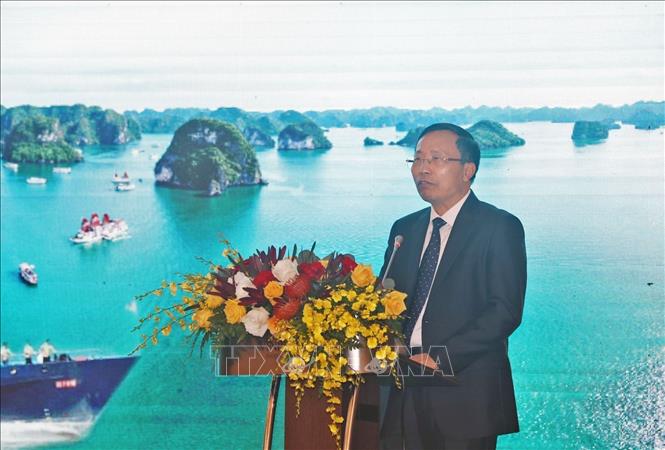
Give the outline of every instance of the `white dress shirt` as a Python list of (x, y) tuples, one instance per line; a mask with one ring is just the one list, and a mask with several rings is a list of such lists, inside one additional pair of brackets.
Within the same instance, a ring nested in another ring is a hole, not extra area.
[[(427, 247), (431, 239), (433, 227), (432, 221), (439, 216), (447, 223), (439, 229), (440, 237), (440, 247), (438, 260), (433, 280), (435, 279), (449, 236), (457, 216), (462, 206), (470, 194), (469, 190), (466, 195), (441, 216), (437, 214), (433, 207), (431, 207), (429, 224), (426, 233), (425, 239), (421, 253), (421, 261)], [(430, 291), (414, 327), (411, 337), (410, 344), (411, 347), (418, 347), (422, 346), (422, 321), (429, 299), (429, 295), (432, 289), (430, 285)]]

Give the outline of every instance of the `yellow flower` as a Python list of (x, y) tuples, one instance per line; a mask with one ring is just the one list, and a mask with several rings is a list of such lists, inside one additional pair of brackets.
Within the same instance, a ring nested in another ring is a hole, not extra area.
[(387, 313), (394, 316), (397, 316), (407, 309), (404, 302), (407, 296), (407, 294), (397, 291), (391, 291), (382, 299), (382, 303)]
[(214, 295), (207, 294), (206, 297), (206, 306), (211, 309), (214, 309), (222, 305), (224, 301), (224, 299), (218, 296)]
[(211, 326), (209, 320), (214, 314), (211, 309), (205, 308), (201, 308), (191, 317), (197, 324), (201, 328), (208, 330)]
[(172, 296), (175, 296), (177, 293), (177, 284), (173, 282), (172, 281), (169, 285), (169, 290)]
[(359, 287), (365, 287), (369, 285), (374, 282), (375, 278), (372, 272), (371, 266), (367, 265), (358, 264), (353, 270), (351, 274), (351, 278), (354, 284)]
[(153, 294), (156, 296), (161, 296), (162, 294), (162, 290), (160, 289), (156, 289), (158, 290), (153, 291)]
[(278, 282), (273, 280), (268, 283), (264, 288), (263, 292), (266, 298), (273, 299), (282, 296), (283, 292), (283, 286)]
[(237, 300), (230, 300), (225, 303), (224, 311), (228, 324), (233, 324), (237, 323), (246, 315), (246, 311), (245, 307), (241, 305)]
[(377, 339), (374, 337), (369, 337), (367, 340), (367, 346), (370, 350), (371, 349), (375, 348), (378, 344)]
[(375, 356), (376, 358), (381, 359), (386, 359), (387, 356), (391, 350), (389, 346), (383, 346), (376, 351)]
[(172, 324), (170, 324), (164, 327), (163, 327), (161, 331), (164, 336), (169, 336), (169, 335), (171, 332), (172, 328)]

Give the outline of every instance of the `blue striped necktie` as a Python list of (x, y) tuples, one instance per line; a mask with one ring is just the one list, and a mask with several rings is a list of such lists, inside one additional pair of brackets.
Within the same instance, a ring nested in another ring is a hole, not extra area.
[(413, 297), (408, 303), (407, 313), (408, 317), (403, 328), (406, 341), (406, 345), (410, 345), (411, 335), (414, 329), (415, 325), (428, 297), (431, 286), (435, 275), (439, 257), (441, 242), (439, 230), (447, 223), (442, 218), (438, 217), (432, 220), (433, 225), (431, 237), (420, 264), (417, 275), (416, 286)]

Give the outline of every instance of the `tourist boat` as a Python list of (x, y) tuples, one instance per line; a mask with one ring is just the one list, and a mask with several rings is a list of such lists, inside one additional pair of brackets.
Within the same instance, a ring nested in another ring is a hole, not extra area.
[(113, 184), (126, 184), (131, 182), (131, 180), (127, 173), (126, 172), (121, 176), (117, 175), (116, 173), (112, 179)]
[(71, 359), (67, 354), (61, 354), (57, 361), (31, 365), (19, 364), (10, 364), (1, 368), (0, 417), (2, 421), (21, 420), (76, 418), (88, 418), (97, 416), (139, 357), (114, 357), (95, 359), (79, 358)]
[(13, 171), (18, 171), (19, 165), (18, 163), (10, 162), (6, 162), (2, 165), (4, 165), (4, 167)]
[(46, 178), (36, 177), (30, 177), (26, 179), (26, 181), (28, 184), (39, 185), (43, 185), (47, 183), (47, 179)]
[(70, 241), (76, 244), (90, 244), (102, 241), (103, 237), (100, 232), (92, 231), (85, 232), (79, 231), (76, 235), (70, 238)]
[(133, 190), (137, 187), (132, 183), (120, 183), (122, 184), (117, 184), (115, 189), (119, 192), (124, 192)]
[(70, 174), (72, 170), (71, 169), (70, 167), (54, 167), (53, 169), (53, 173), (66, 174)]
[(26, 283), (32, 286), (36, 286), (38, 282), (38, 276), (34, 270), (35, 266), (25, 262), (24, 262), (19, 265), (19, 275), (22, 280)]

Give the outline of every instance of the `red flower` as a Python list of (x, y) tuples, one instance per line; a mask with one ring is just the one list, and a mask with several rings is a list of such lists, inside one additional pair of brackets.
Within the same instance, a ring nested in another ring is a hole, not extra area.
[(256, 275), (253, 280), (254, 285), (258, 288), (262, 288), (266, 285), (271, 281), (276, 280), (271, 270), (264, 270)]
[(310, 263), (303, 263), (299, 264), (298, 268), (298, 272), (304, 275), (313, 280), (319, 279), (325, 273), (325, 269), (323, 265), (318, 261)]
[(342, 262), (342, 274), (346, 275), (347, 274), (353, 271), (353, 270), (357, 265), (352, 255), (344, 255), (343, 254), (341, 264)]
[(305, 296), (309, 291), (311, 287), (310, 279), (306, 276), (301, 275), (296, 278), (284, 287), (284, 291), (287, 297), (293, 299), (299, 299)]
[(289, 300), (279, 299), (273, 307), (273, 316), (281, 320), (288, 320), (294, 317), (298, 312), (300, 308), (301, 304), (300, 300), (293, 298), (287, 299)]

